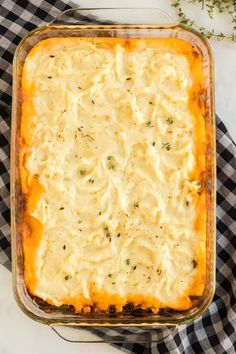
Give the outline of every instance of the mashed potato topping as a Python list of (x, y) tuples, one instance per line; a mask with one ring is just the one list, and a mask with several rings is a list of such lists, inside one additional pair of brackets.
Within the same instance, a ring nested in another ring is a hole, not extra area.
[(38, 43), (27, 56), (23, 69), (22, 86), (23, 103), (22, 108), (20, 163), (22, 187), (26, 202), (22, 231), (24, 248), (26, 285), (31, 293), (54, 305), (71, 304), (79, 312), (91, 305), (105, 311), (113, 304), (119, 312), (128, 301), (157, 312), (160, 307), (169, 307), (182, 310), (192, 306), (191, 296), (202, 295), (205, 278), (205, 237), (206, 211), (203, 179), (205, 168), (205, 140), (203, 111), (199, 99), (203, 85), (202, 62), (200, 54), (188, 43), (179, 39), (60, 38), (51, 38)]

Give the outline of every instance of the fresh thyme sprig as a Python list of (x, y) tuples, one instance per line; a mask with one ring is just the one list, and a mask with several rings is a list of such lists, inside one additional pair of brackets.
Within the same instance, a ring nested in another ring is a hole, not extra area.
[(177, 10), (180, 21), (180, 23), (190, 27), (194, 28), (200, 32), (203, 36), (209, 39), (213, 37), (219, 40), (230, 39), (234, 42), (236, 42), (236, 0), (223, 0), (225, 1), (217, 0), (185, 0), (189, 3), (198, 3), (202, 4), (202, 9), (206, 8), (207, 11), (210, 18), (212, 19), (214, 15), (214, 10), (216, 10), (220, 13), (225, 13), (229, 14), (232, 20), (233, 30), (231, 34), (225, 34), (222, 32), (217, 32), (213, 29), (209, 30), (202, 26), (200, 26), (193, 20), (187, 17), (182, 8), (182, 0), (172, 0), (172, 6), (176, 8)]

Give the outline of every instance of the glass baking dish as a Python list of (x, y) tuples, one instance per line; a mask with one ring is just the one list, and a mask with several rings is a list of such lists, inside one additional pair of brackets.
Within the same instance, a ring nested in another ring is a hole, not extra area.
[[(33, 319), (51, 326), (60, 336), (67, 340), (81, 342), (153, 342), (161, 340), (170, 334), (172, 330), (183, 324), (189, 323), (206, 311), (214, 295), (215, 279), (215, 208), (216, 176), (215, 167), (216, 161), (215, 138), (214, 85), (213, 76), (213, 61), (211, 51), (205, 39), (196, 32), (176, 23), (164, 12), (155, 8), (138, 8), (100, 9), (78, 9), (68, 10), (62, 13), (51, 23), (33, 31), (22, 40), (15, 53), (13, 65), (13, 93), (11, 151), (11, 223), (12, 245), (13, 285), (15, 297), (22, 310)], [(207, 227), (206, 248), (207, 262), (205, 286), (203, 296), (195, 299), (195, 305), (190, 309), (183, 311), (165, 310), (155, 314), (146, 313), (132, 314), (90, 314), (83, 315), (74, 313), (70, 308), (63, 306), (59, 308), (46, 304), (31, 296), (27, 291), (24, 281), (24, 267), (22, 241), (19, 226), (21, 222), (23, 207), (23, 198), (21, 190), (18, 164), (19, 136), (19, 131), (21, 112), (21, 79), (23, 63), (30, 49), (41, 40), (51, 37), (69, 37), (67, 36), (92, 37), (121, 37), (126, 38), (139, 37), (174, 37), (183, 39), (189, 42), (201, 52), (203, 59), (206, 92), (204, 97), (206, 108), (205, 118), (207, 153), (206, 159), (207, 171), (206, 175), (207, 197)]]

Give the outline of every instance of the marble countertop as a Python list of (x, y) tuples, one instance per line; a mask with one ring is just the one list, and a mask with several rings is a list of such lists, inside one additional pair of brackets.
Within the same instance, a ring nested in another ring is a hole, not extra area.
[[(73, 354), (77, 353), (86, 354), (91, 352), (94, 354), (114, 354), (120, 351), (106, 344), (82, 344), (68, 343), (57, 337), (55, 333), (46, 326), (35, 322), (26, 316), (18, 307), (13, 297), (11, 285), (11, 274), (7, 270), (0, 266), (0, 335), (0, 354), (28, 354), (32, 353), (37, 354), (51, 354), (55, 353), (60, 354), (68, 353)], [(215, 62), (215, 85), (216, 111), (228, 129), (231, 136), (236, 140), (236, 44), (229, 41), (225, 41), (219, 42), (215, 40), (210, 40), (210, 44), (213, 51)], [(106, 0), (73, 0), (83, 7), (127, 6), (132, 7), (148, 7), (157, 6), (169, 12), (176, 19), (175, 9), (170, 7), (170, 1), (164, 0), (113, 0), (113, 2)], [(213, 25), (222, 27), (222, 19), (217, 19)], [(201, 18), (201, 23), (206, 26), (208, 25), (208, 18)], [(199, 21), (201, 12), (196, 10), (195, 16)]]

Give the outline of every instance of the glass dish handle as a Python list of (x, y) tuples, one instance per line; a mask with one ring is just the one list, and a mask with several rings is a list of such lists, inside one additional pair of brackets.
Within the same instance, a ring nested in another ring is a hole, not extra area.
[(124, 326), (120, 327), (105, 327), (101, 326), (97, 327), (80, 326), (53, 324), (49, 326), (58, 336), (66, 341), (70, 342), (83, 343), (156, 343), (161, 342), (171, 335), (174, 336), (177, 332), (180, 326), (161, 326), (155, 327), (155, 326), (127, 327)]
[(178, 22), (173, 19), (169, 14), (162, 10), (158, 8), (132, 8), (126, 7), (128, 8), (79, 8), (69, 9), (62, 12), (48, 25), (67, 25), (90, 24), (106, 24), (113, 25), (111, 24), (126, 25), (156, 25), (166, 27), (173, 27), (178, 25)]

